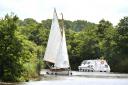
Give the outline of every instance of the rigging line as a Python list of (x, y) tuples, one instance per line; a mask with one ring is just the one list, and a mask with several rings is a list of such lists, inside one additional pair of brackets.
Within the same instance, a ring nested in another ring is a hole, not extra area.
[(61, 30), (61, 34), (63, 38), (64, 25), (63, 13), (61, 13), (62, 18), (61, 21), (61, 29), (60, 27)]

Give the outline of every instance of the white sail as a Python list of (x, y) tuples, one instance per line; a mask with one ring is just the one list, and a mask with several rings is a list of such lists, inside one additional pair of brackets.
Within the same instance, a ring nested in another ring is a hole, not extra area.
[(51, 28), (49, 37), (47, 46), (46, 51), (44, 56), (44, 60), (50, 62), (54, 63), (54, 67), (59, 68), (69, 68), (69, 62), (67, 50), (66, 43), (64, 28), (65, 27), (60, 28), (59, 25), (57, 15), (56, 10), (54, 10), (53, 18)]
[(63, 32), (61, 39), (61, 40), (60, 44), (57, 58), (56, 57), (55, 67), (60, 68), (69, 68), (70, 67), (69, 64), (69, 60), (67, 51), (66, 42), (64, 29), (63, 27), (62, 31), (63, 29), (62, 33)]
[(59, 47), (61, 40), (61, 36), (62, 38), (59, 25), (57, 15), (56, 10), (54, 10), (52, 22), (50, 33), (48, 41), (47, 46), (44, 57), (44, 60), (50, 62), (55, 63), (56, 61), (57, 54), (59, 49)]

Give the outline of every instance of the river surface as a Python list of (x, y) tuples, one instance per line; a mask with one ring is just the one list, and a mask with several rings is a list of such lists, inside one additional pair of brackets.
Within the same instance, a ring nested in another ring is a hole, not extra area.
[(41, 76), (41, 79), (37, 81), (33, 81), (18, 83), (8, 83), (4, 84), (4, 83), (0, 85), (128, 85), (128, 74), (124, 74), (112, 73), (105, 73), (89, 72), (76, 72), (74, 71), (72, 76), (68, 76), (52, 75), (45, 75), (45, 74)]

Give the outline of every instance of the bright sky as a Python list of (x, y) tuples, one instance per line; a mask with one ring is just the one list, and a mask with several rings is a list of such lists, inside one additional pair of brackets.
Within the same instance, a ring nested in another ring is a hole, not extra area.
[(61, 18), (60, 14), (62, 11), (64, 15), (64, 19), (69, 20), (79, 20), (77, 19), (86, 20), (92, 22), (97, 23), (102, 19), (108, 20), (114, 24), (115, 26), (119, 21), (119, 20), (125, 16), (128, 16), (128, 0), (0, 0), (0, 17), (2, 17), (6, 14), (9, 13), (14, 12), (14, 14), (19, 15), (17, 16), (21, 18), (20, 19), (28, 18), (32, 18), (38, 21), (40, 21), (46, 19), (51, 19), (52, 17), (54, 8), (56, 8), (56, 9), (58, 13), (58, 17)]

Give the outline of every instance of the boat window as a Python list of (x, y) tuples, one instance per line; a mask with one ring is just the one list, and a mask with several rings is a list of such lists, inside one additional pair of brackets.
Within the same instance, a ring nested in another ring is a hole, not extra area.
[(87, 62), (87, 64), (90, 64), (90, 62)]
[(86, 61), (84, 61), (81, 63), (85, 65), (86, 64), (90, 64), (92, 62)]
[(93, 67), (93, 65), (89, 65), (88, 67)]
[(108, 68), (108, 65), (105, 65), (105, 68)]
[(87, 63), (82, 63), (85, 65)]
[(81, 63), (85, 65), (87, 62), (88, 61), (84, 61)]

